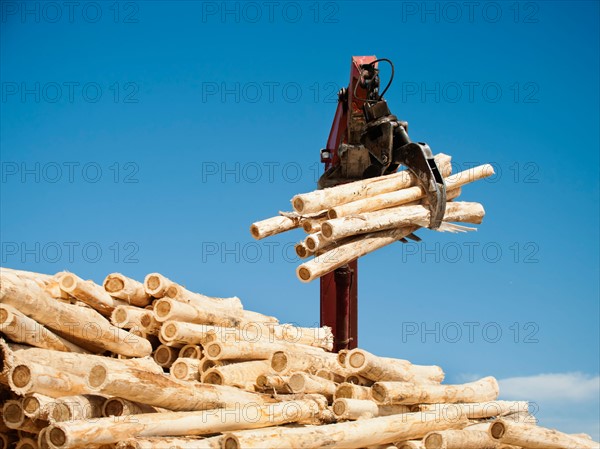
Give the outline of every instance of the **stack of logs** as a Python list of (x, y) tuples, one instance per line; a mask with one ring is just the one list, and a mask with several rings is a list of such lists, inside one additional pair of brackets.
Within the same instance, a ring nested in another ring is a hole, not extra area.
[[(425, 190), (419, 185), (415, 176), (406, 170), (392, 174), (350, 183), (297, 195), (291, 200), (294, 212), (280, 212), (278, 216), (253, 223), (249, 231), (256, 240), (301, 227), (308, 233), (307, 237), (296, 245), (296, 253), (302, 259), (315, 256), (297, 268), (297, 276), (303, 282), (309, 282), (371, 252), (397, 241), (406, 242), (407, 238), (421, 240), (413, 233), (430, 222)], [(440, 231), (460, 232), (474, 229), (450, 224), (450, 222), (481, 223), (485, 213), (482, 204), (472, 202), (452, 201), (461, 194), (461, 186), (494, 175), (493, 166), (486, 164), (451, 175), (452, 168), (450, 155), (438, 154), (435, 160), (445, 180), (448, 201)]]
[(376, 356), (362, 349), (331, 353), (332, 335), (328, 328), (304, 328), (281, 324), (274, 318), (243, 309), (239, 298), (214, 298), (191, 292), (156, 272), (147, 276), (143, 284), (117, 273), (109, 275), (101, 286), (64, 271), (53, 276), (2, 268), (0, 275), (0, 390), (1, 401), (0, 448), (34, 449), (107, 448), (130, 449), (342, 448), (513, 449), (517, 448), (570, 449), (600, 448), (587, 436), (566, 434), (537, 426), (524, 401), (498, 401), (498, 385), (493, 376), (462, 385), (443, 385), (444, 373), (438, 366), (418, 366), (404, 360)]

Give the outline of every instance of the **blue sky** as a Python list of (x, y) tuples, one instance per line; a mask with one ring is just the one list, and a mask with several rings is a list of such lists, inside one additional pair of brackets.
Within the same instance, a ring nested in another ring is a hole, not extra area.
[(351, 56), (373, 54), (395, 61), (396, 79), (386, 96), (393, 112), (410, 124), (410, 136), (452, 156), (456, 170), (487, 162), (495, 165), (497, 177), (463, 188), (463, 199), (484, 203), (487, 217), (477, 232), (459, 236), (422, 231), (423, 244), (392, 245), (360, 260), (360, 345), (376, 353), (444, 367), (449, 383), (492, 374), (501, 380), (503, 396), (535, 400), (541, 424), (599, 437), (599, 308), (598, 257), (599, 53), (598, 2), (483, 2), (470, 7), (461, 2), (155, 2), (83, 2), (74, 8), (62, 3), (2, 2), (0, 73), (2, 96), (0, 105), (2, 265), (51, 273), (67, 269), (98, 282), (115, 270), (141, 280), (147, 272), (159, 271), (195, 291), (217, 296), (238, 295), (248, 308), (278, 316), (282, 321), (310, 325), (318, 323), (318, 283), (302, 284), (296, 279), (292, 244), (303, 237), (300, 231), (256, 243), (248, 232), (250, 223), (288, 209), (293, 194), (314, 189), (320, 171), (319, 150), (325, 143), (334, 113), (337, 89), (347, 84)]

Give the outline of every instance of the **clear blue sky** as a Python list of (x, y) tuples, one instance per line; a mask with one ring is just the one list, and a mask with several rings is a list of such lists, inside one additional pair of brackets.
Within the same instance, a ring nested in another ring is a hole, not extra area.
[(423, 245), (393, 245), (360, 260), (360, 344), (372, 352), (443, 366), (451, 383), (491, 374), (503, 380), (505, 398), (514, 395), (538, 402), (541, 423), (574, 432), (588, 431), (598, 438), (599, 306), (598, 258), (599, 52), (599, 2), (481, 2), (470, 7), (462, 2), (153, 2), (82, 2), (77, 6), (39, 2), (1, 2), (1, 217), (2, 265), (50, 273), (66, 269), (100, 282), (105, 275), (116, 270), (141, 280), (147, 272), (159, 271), (194, 290), (217, 296), (238, 295), (248, 307), (304, 326), (318, 323), (318, 283), (302, 284), (296, 279), (292, 244), (302, 237), (301, 231), (257, 243), (248, 234), (249, 223), (290, 209), (289, 200), (295, 193), (312, 190), (321, 169), (317, 156), (327, 137), (335, 109), (335, 91), (348, 83), (350, 56), (372, 54), (394, 60), (397, 76), (387, 96), (392, 112), (409, 122), (412, 139), (428, 142), (434, 151), (452, 154), (457, 169), (473, 163), (494, 162), (498, 176), (463, 189), (463, 199), (483, 202), (488, 215), (476, 233), (455, 236), (422, 231)]

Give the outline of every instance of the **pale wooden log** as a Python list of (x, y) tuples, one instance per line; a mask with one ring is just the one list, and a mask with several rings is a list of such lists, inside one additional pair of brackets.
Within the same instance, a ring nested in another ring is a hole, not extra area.
[(218, 326), (202, 324), (197, 324), (179, 321), (174, 321), (170, 320), (164, 322), (161, 328), (160, 336), (163, 341), (181, 343), (182, 345), (187, 344), (200, 344), (205, 345), (215, 340), (217, 335), (224, 335), (229, 334), (236, 335), (237, 331), (235, 328), (226, 328)]
[(380, 357), (374, 355), (362, 349), (357, 348), (352, 350), (347, 355), (346, 362), (347, 367), (354, 373), (374, 381), (400, 381), (441, 382), (444, 378), (444, 371), (439, 367), (434, 365), (430, 366), (413, 365), (410, 361), (399, 359)]
[(256, 384), (259, 389), (265, 391), (271, 391), (275, 393), (279, 393), (288, 394), (292, 393), (290, 386), (288, 384), (289, 376), (269, 375), (259, 375), (256, 380)]
[(153, 358), (156, 363), (163, 368), (169, 369), (178, 357), (179, 353), (179, 349), (164, 345), (159, 345), (153, 354)]
[(128, 303), (122, 300), (114, 298), (102, 287), (89, 280), (85, 281), (72, 273), (65, 273), (60, 278), (59, 284), (61, 289), (78, 300), (83, 302), (96, 310), (105, 316), (109, 316), (116, 307), (120, 305), (128, 305)]
[(489, 430), (489, 435), (495, 440), (503, 444), (508, 444), (522, 447), (530, 449), (596, 449), (600, 448), (600, 443), (588, 439), (570, 435), (551, 429), (529, 424), (511, 422), (504, 419), (498, 419), (491, 424)]
[(125, 301), (129, 304), (140, 307), (145, 307), (152, 301), (152, 297), (148, 294), (146, 292), (143, 284), (120, 273), (111, 273), (105, 279), (103, 285), (104, 289), (112, 296)]
[[(160, 344), (174, 348), (180, 350), (185, 344), (186, 343), (175, 341), (171, 341), (165, 340), (161, 334), (160, 332), (156, 337), (157, 337)], [(162, 330), (162, 325), (161, 328)]]
[(223, 341), (217, 341), (206, 344), (204, 348), (204, 353), (209, 360), (236, 360), (240, 361), (259, 360), (269, 360), (275, 351), (291, 351), (320, 354), (325, 354), (324, 350), (316, 347), (283, 342), (278, 340), (274, 341), (264, 340), (262, 339), (257, 341), (237, 341), (233, 340)]
[(204, 438), (174, 438), (168, 437), (140, 438), (130, 439), (120, 442), (116, 445), (116, 449), (221, 449), (222, 436), (216, 436), (218, 437)]
[(378, 382), (373, 385), (372, 390), (373, 399), (380, 403), (387, 404), (458, 403), (491, 401), (497, 398), (499, 390), (498, 384), (495, 378), (491, 377), (487, 377), (477, 381), (460, 385), (417, 384), (406, 382)]
[(269, 236), (288, 231), (300, 227), (300, 217), (282, 216), (276, 216), (270, 218), (252, 223), (250, 230), (251, 234), (255, 239), (259, 240)]
[(149, 405), (132, 401), (117, 397), (113, 397), (106, 399), (102, 407), (102, 416), (106, 417), (113, 416), (118, 416), (133, 415), (149, 413), (156, 413), (163, 410)]
[(247, 432), (237, 432), (225, 435), (225, 446), (229, 449), (248, 448), (275, 449), (304, 448), (308, 449), (329, 448), (340, 448), (351, 449), (391, 443), (395, 441), (415, 439), (419, 438), (434, 430), (440, 430), (460, 428), (464, 427), (467, 422), (466, 418), (456, 417), (445, 417), (432, 414), (408, 413), (399, 415), (372, 418), (327, 425), (296, 428), (270, 428), (263, 431)]
[(218, 361), (214, 360), (210, 360), (205, 357), (204, 358), (200, 360), (199, 372), (203, 374), (212, 368), (215, 367), (227, 365), (231, 363), (235, 363), (235, 361), (221, 360)]
[(155, 318), (161, 322), (170, 321), (174, 320), (189, 323), (218, 325), (222, 327), (234, 327), (239, 326), (241, 322), (240, 318), (231, 315), (231, 314), (220, 309), (212, 308), (201, 309), (197, 306), (170, 298), (163, 298), (156, 302), (154, 309)]
[(153, 311), (151, 310), (145, 310), (140, 316), (140, 326), (147, 334), (152, 335), (159, 335), (160, 329), (162, 323), (157, 320)]
[(272, 370), (275, 372), (283, 375), (298, 371), (302, 371), (314, 374), (318, 370), (322, 368), (328, 369), (339, 374), (346, 374), (344, 368), (340, 367), (338, 363), (336, 354), (328, 353), (325, 352), (321, 354), (313, 353), (305, 353), (290, 351), (276, 351), (272, 356), (270, 361)]
[(363, 418), (370, 418), (380, 416), (386, 416), (404, 413), (409, 413), (412, 411), (410, 407), (403, 405), (384, 405), (378, 404), (371, 400), (364, 400), (343, 398), (339, 398), (334, 401), (332, 408), (336, 418), (346, 420), (355, 420)]
[(402, 228), (365, 234), (355, 237), (344, 243), (298, 266), (296, 272), (299, 279), (303, 282), (309, 282), (326, 274), (358, 258), (392, 243), (416, 231), (420, 227), (416, 226), (410, 226)]
[(258, 376), (271, 374), (271, 365), (269, 361), (263, 360), (251, 361), (230, 364), (224, 366), (214, 367), (202, 374), (202, 382), (215, 385), (227, 385), (247, 389), (251, 389), (255, 383)]
[(83, 378), (68, 372), (59, 370), (51, 366), (43, 365), (31, 362), (17, 364), (9, 371), (8, 381), (12, 390), (19, 395), (23, 395), (31, 393), (38, 393), (55, 398), (63, 396), (83, 394), (92, 392), (86, 386)]
[(77, 339), (77, 345), (82, 346), (79, 342), (93, 339), (94, 346), (123, 355), (133, 357), (142, 357), (150, 354), (152, 350), (151, 344), (147, 340), (137, 337), (126, 331), (114, 327), (101, 315), (89, 308), (59, 302), (52, 298), (35, 283), (20, 280), (15, 276), (11, 276), (4, 272), (0, 277), (0, 302), (13, 306), (39, 323), (60, 334), (64, 338), (72, 340), (71, 336)]
[[(385, 209), (408, 203), (425, 198), (426, 194), (425, 190), (420, 186), (415, 185), (414, 187), (407, 188), (390, 192), (345, 204), (339, 205), (335, 205), (328, 210), (328, 217), (331, 219)], [(445, 180), (447, 191), (451, 191), (464, 185), (493, 175), (494, 171), (492, 165), (486, 164), (449, 176)]]
[(6, 304), (0, 304), (0, 331), (9, 337), (12, 341), (25, 343), (32, 346), (69, 352), (73, 352), (86, 353), (87, 351), (65, 339), (55, 334), (36, 321), (23, 314), (15, 308)]
[[(340, 240), (355, 235), (362, 234), (424, 223), (428, 223), (430, 212), (427, 206), (420, 205), (402, 206), (334, 219), (324, 222), (320, 233), (316, 234), (319, 238), (319, 245), (323, 245), (330, 241)], [(480, 203), (468, 202), (448, 202), (446, 206), (446, 214), (443, 221), (456, 221), (480, 224), (485, 214), (483, 207)], [(307, 247), (315, 252), (319, 247), (312, 249), (309, 239), (316, 236), (311, 234), (307, 240)]]
[(19, 440), (16, 445), (14, 449), (39, 449), (39, 446), (36, 439), (28, 437)]
[(337, 388), (334, 397), (335, 399), (348, 398), (346, 399), (369, 400), (373, 400), (372, 391), (370, 387), (361, 386), (349, 383), (341, 383)]
[(173, 363), (170, 368), (170, 374), (177, 379), (181, 380), (194, 381), (199, 381), (201, 376), (200, 370), (200, 360), (193, 358), (183, 358), (179, 357)]
[(179, 352), (179, 358), (193, 358), (199, 360), (203, 358), (203, 350), (202, 346), (198, 345), (193, 345), (189, 344), (182, 347)]
[(132, 369), (113, 370), (102, 364), (96, 364), (91, 367), (90, 374), (86, 379), (86, 383), (93, 390), (100, 393), (171, 410), (204, 410), (238, 404), (260, 403), (267, 399), (263, 396), (226, 386), (212, 385), (180, 381), (169, 376)]
[(169, 286), (165, 292), (165, 297), (166, 297), (194, 305), (204, 309), (214, 307), (224, 310), (232, 311), (236, 310), (242, 312), (243, 308), (241, 301), (238, 297), (222, 298), (211, 297), (190, 291), (179, 285), (174, 283)]
[(106, 398), (96, 395), (87, 394), (83, 395), (65, 396), (57, 398), (50, 414), (51, 420), (55, 422), (80, 420), (81, 419), (91, 419), (103, 417), (102, 409)]
[(135, 328), (136, 329), (142, 329), (141, 322), (141, 317), (147, 310), (138, 307), (132, 306), (117, 306), (110, 315), (110, 319), (113, 325), (120, 328), (129, 329)]
[(130, 367), (144, 370), (155, 373), (163, 373), (162, 369), (149, 357), (125, 359), (117, 359), (104, 357), (88, 354), (70, 353), (38, 348), (22, 348), (14, 352), (15, 360), (25, 362), (30, 361), (48, 366), (80, 376), (84, 376), (88, 374), (90, 365), (94, 363), (105, 363), (112, 369), (118, 369), (121, 367)]
[(291, 375), (288, 381), (289, 386), (293, 393), (301, 393), (320, 394), (326, 397), (331, 403), (337, 387), (337, 384), (333, 382), (314, 375), (302, 372), (298, 372)]
[(67, 292), (63, 291), (60, 287), (60, 277), (64, 273), (59, 273), (56, 275), (43, 286), (43, 288), (50, 296), (54, 298), (62, 301), (69, 302), (75, 301), (75, 298), (71, 297)]
[(134, 420), (127, 416), (119, 417), (101, 418), (92, 423), (85, 421), (77, 421), (69, 423), (58, 423), (50, 426), (47, 437), (55, 449), (72, 449), (84, 444), (108, 444), (131, 438), (160, 436), (167, 434), (172, 436), (193, 435), (205, 435), (247, 428), (258, 428), (310, 419), (316, 412), (317, 406), (313, 400), (277, 403), (266, 406), (250, 405), (244, 408), (222, 409), (199, 412), (174, 412), (136, 415)]
[[(308, 193), (296, 195), (292, 200), (292, 205), (295, 211), (300, 214), (306, 214), (329, 209), (335, 206), (386, 193), (395, 191), (417, 185), (419, 181), (408, 171), (403, 171), (389, 175), (348, 183), (333, 187), (314, 191)], [(450, 156), (442, 154), (437, 154), (435, 159), (443, 175), (447, 176), (451, 171)]]
[(170, 286), (174, 284), (173, 282), (164, 276), (159, 273), (149, 273), (144, 280), (144, 288), (147, 294), (155, 298), (161, 298), (165, 295), (167, 290)]
[(5, 267), (0, 267), (0, 274), (8, 273), (18, 277), (24, 280), (30, 280), (43, 287), (53, 280), (53, 275), (44, 274), (35, 272), (13, 269)]

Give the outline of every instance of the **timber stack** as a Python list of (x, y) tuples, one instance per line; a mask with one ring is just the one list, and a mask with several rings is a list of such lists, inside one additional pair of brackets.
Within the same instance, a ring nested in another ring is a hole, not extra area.
[(415, 365), (409, 361), (375, 355), (362, 349), (331, 353), (333, 337), (329, 328), (304, 328), (280, 323), (275, 318), (245, 309), (238, 298), (217, 298), (195, 293), (157, 273), (150, 273), (142, 283), (118, 273), (108, 275), (102, 286), (65, 271), (51, 275), (1, 268), (0, 275), (0, 391), (1, 400), (0, 448), (35, 449), (109, 448), (113, 449), (376, 448), (433, 449), (598, 449), (600, 445), (584, 434), (572, 435), (538, 426), (525, 401), (498, 401), (498, 383), (492, 376), (462, 385), (443, 384), (444, 372), (440, 367)]
[[(419, 184), (415, 176), (406, 170), (387, 175), (353, 182), (294, 196), (291, 201), (294, 212), (281, 212), (277, 216), (253, 223), (249, 230), (256, 240), (302, 227), (308, 235), (295, 245), (296, 253), (302, 259), (313, 257), (297, 267), (296, 274), (301, 282), (310, 282), (367, 254), (397, 241), (421, 240), (413, 233), (429, 224), (429, 213), (425, 191)], [(481, 224), (485, 214), (483, 206), (475, 202), (454, 201), (461, 193), (461, 186), (492, 176), (495, 172), (489, 163), (452, 174), (451, 156), (439, 153), (435, 158), (446, 185), (448, 202), (446, 206), (443, 224), (436, 230), (444, 232), (464, 232), (476, 229), (451, 222)]]

